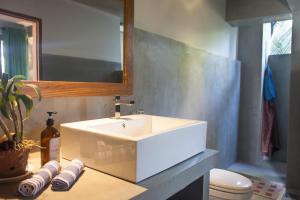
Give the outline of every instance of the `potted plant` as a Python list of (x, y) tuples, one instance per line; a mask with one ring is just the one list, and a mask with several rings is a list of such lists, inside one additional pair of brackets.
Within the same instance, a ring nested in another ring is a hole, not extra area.
[(35, 143), (33, 141), (24, 139), (24, 122), (30, 115), (32, 111), (34, 104), (32, 96), (26, 93), (25, 87), (32, 88), (36, 95), (38, 101), (41, 101), (41, 94), (39, 88), (33, 84), (24, 83), (25, 77), (20, 75), (17, 75), (10, 79), (8, 78), (8, 74), (3, 73), (1, 78), (0, 89), (0, 112), (3, 116), (0, 116), (0, 178), (9, 178), (19, 176), (25, 174), (28, 158), (29, 152)]

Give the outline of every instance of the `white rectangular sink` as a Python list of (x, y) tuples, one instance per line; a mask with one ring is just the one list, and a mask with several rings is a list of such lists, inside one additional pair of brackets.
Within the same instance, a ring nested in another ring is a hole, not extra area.
[(121, 117), (121, 119), (109, 118), (61, 124), (62, 150), (63, 158), (69, 159), (78, 158), (84, 161), (87, 166), (111, 175), (134, 182), (138, 182), (158, 173), (175, 165), (205, 150), (206, 148), (206, 135), (207, 123), (202, 121), (191, 120), (145, 115), (132, 115)]

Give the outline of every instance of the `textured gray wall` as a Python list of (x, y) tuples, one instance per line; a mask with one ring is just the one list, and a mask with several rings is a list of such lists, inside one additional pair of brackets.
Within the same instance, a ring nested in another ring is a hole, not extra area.
[(260, 143), (262, 113), (262, 31), (263, 28), (261, 24), (257, 25), (246, 26), (240, 27), (239, 34), (239, 44), (238, 59), (242, 62), (241, 69), (241, 89), (240, 110), (239, 127), (238, 150), (238, 160), (244, 162), (257, 165), (261, 162)]
[(288, 4), (285, 0), (227, 0), (226, 19), (228, 22), (234, 25), (242, 25), (249, 24), (266, 22), (270, 22), (276, 20), (283, 20), (291, 18), (291, 11)]
[(289, 123), (288, 147), (287, 180), (287, 185), (288, 191), (297, 194), (300, 198), (300, 163), (299, 165), (300, 159), (300, 143), (299, 145), (300, 139), (300, 92), (299, 88), (300, 82), (300, 58), (299, 60), (300, 55), (300, 2), (297, 1), (298, 5), (294, 7), (299, 9), (293, 13), (293, 32), (292, 55), (291, 80), (290, 85), (291, 83), (290, 92), (290, 111), (289, 118), (290, 116)]
[[(135, 33), (134, 50), (134, 67), (135, 79), (134, 88), (135, 100), (138, 108), (144, 108), (147, 114), (151, 114), (195, 119), (208, 121), (208, 138), (207, 143), (209, 148), (213, 148), (220, 151), (220, 167), (226, 167), (236, 161), (237, 136), (240, 86), (240, 64), (239, 62), (210, 54), (204, 51), (187, 46), (182, 43), (147, 32), (136, 29)], [(57, 124), (68, 122), (113, 116), (113, 102), (112, 97), (82, 97), (80, 98), (57, 98), (45, 99), (42, 103), (38, 105), (30, 121), (26, 124), (27, 136), (33, 138), (38, 139), (41, 130), (45, 127), (46, 111), (58, 111), (59, 114), (55, 117)], [(126, 114), (126, 109), (122, 106), (122, 113)], [(130, 112), (136, 108), (129, 108)]]
[(287, 162), (287, 139), (288, 135), (289, 111), (289, 95), (290, 81), (291, 59), (291, 55), (275, 55), (269, 57), (269, 63), (272, 70), (273, 79), (276, 87), (277, 92), (276, 107), (278, 130), (280, 142), (280, 150), (276, 152), (272, 158), (272, 160), (282, 162)]
[(300, 9), (300, 4), (299, 0), (286, 0), (289, 5), (289, 7), (290, 7), (292, 11), (299, 11)]
[(140, 29), (143, 30), (167, 37), (186, 44), (192, 47), (199, 48), (216, 55), (220, 55), (228, 58), (236, 59), (237, 35), (237, 28), (232, 27), (225, 21), (226, 9), (226, 0), (135, 0), (135, 26)]
[(61, 98), (51, 98), (43, 99), (41, 103), (37, 104), (34, 110), (30, 119), (25, 123), (25, 127), (26, 137), (39, 141), (41, 132), (46, 126), (46, 121), (48, 117), (46, 112), (51, 111), (55, 111), (59, 113), (54, 116), (55, 122), (55, 126), (59, 128), (59, 124), (64, 123), (84, 120), (102, 118), (109, 117), (113, 116), (114, 110), (113, 97), (77, 97), (67, 98), (63, 97)]
[(134, 50), (134, 68), (135, 78), (134, 89), (135, 99), (139, 108), (143, 108), (147, 114), (161, 115), (202, 120), (208, 121), (208, 138), (207, 143), (209, 148), (213, 148), (220, 151), (220, 163), (222, 167), (227, 167), (236, 160), (237, 133), (240, 89), (240, 66), (239, 62), (210, 54), (204, 51), (187, 46), (182, 43), (160, 36), (136, 29), (135, 33)]
[[(262, 89), (263, 85), (262, 81), (263, 76), (262, 61), (262, 44), (263, 26), (260, 24), (255, 25), (241, 26), (239, 32), (239, 50), (238, 59), (242, 61), (241, 70), (241, 92), (240, 113), (239, 128), (238, 151), (238, 161), (260, 166), (269, 166), (273, 163), (263, 162), (261, 151), (261, 136), (262, 114)], [(288, 125), (290, 73), (291, 61), (291, 55), (279, 55), (277, 56), (271, 56), (269, 60), (273, 73), (275, 83), (278, 93), (278, 98), (276, 102), (279, 132), (281, 147), (280, 151), (276, 152), (272, 158), (272, 161), (286, 162), (287, 158), (287, 145)]]

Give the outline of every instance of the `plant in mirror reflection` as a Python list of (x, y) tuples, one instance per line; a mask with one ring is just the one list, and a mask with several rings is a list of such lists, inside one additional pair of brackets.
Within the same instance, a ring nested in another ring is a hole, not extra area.
[(17, 75), (9, 79), (7, 73), (3, 73), (1, 78), (0, 89), (0, 111), (2, 115), (0, 118), (0, 129), (2, 130), (2, 134), (0, 131), (0, 151), (3, 150), (13, 149), (33, 146), (35, 143), (29, 140), (24, 140), (24, 122), (30, 115), (32, 111), (34, 106), (33, 97), (26, 93), (25, 88), (31, 88), (35, 93), (38, 101), (41, 101), (41, 93), (39, 88), (37, 85), (25, 83), (23, 80), (25, 80), (25, 77), (21, 75)]

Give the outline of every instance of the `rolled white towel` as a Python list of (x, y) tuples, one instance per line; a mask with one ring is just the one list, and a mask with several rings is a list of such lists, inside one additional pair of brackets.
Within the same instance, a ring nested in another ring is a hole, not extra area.
[(53, 179), (51, 183), (52, 185), (52, 190), (57, 191), (64, 191), (69, 189), (75, 182), (78, 178), (82, 172), (84, 168), (84, 163), (78, 159), (73, 159), (69, 165), (57, 176)]
[(27, 179), (23, 181), (19, 184), (18, 190), (21, 194), (22, 195), (26, 197), (31, 197), (37, 195), (52, 179), (53, 178), (59, 173), (61, 168), (60, 164), (56, 161), (52, 160), (54, 161), (50, 161), (43, 166), (36, 174), (34, 174), (32, 178)]

